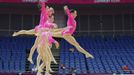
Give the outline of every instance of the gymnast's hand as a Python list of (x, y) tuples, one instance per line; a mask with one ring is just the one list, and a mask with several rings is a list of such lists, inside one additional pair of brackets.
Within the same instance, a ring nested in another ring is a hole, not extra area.
[(56, 41), (55, 40), (55, 45), (58, 50), (59, 47), (59, 43)]
[(46, 10), (49, 10), (49, 8), (50, 7), (46, 6)]
[(64, 10), (66, 10), (68, 7), (69, 6), (64, 6)]

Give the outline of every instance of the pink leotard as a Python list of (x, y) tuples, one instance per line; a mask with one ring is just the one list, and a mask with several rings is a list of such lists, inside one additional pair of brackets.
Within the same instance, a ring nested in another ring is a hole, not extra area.
[(76, 28), (76, 22), (72, 15), (71, 14), (68, 8), (65, 9), (67, 10), (65, 10), (67, 15), (68, 15), (67, 25), (67, 29), (63, 30), (62, 35), (67, 34), (71, 34), (71, 36), (74, 32)]
[(34, 30), (36, 34), (41, 28), (42, 28), (50, 30), (48, 29), (50, 29), (54, 28), (54, 23), (52, 23), (48, 21), (47, 20), (44, 24), (44, 26), (40, 25), (36, 26)]
[(49, 44), (55, 43), (56, 40), (52, 37), (52, 33), (51, 32), (47, 32), (48, 36)]
[(41, 40), (39, 44), (39, 46), (40, 46), (44, 45), (46, 41), (43, 41), (47, 38), (48, 38), (48, 42), (51, 46), (52, 43), (55, 43), (56, 40), (53, 39), (52, 36), (51, 32), (42, 32), (40, 36), (39, 36)]
[(48, 22), (47, 20), (44, 27), (47, 28), (51, 29), (54, 28), (54, 23), (51, 23), (48, 19)]
[(52, 29), (54, 27), (54, 23), (51, 23), (49, 20), (48, 12), (46, 11), (45, 4), (46, 3), (42, 2), (42, 6), (41, 11), (40, 21), (39, 25), (34, 28), (35, 32), (36, 33), (38, 33), (36, 32), (42, 28), (42, 27), (48, 29)]
[(41, 27), (45, 27), (45, 22), (49, 19), (48, 12), (46, 10), (45, 6), (45, 2), (42, 2), (41, 7), (41, 12), (39, 25), (38, 25), (34, 28), (35, 32), (36, 33)]

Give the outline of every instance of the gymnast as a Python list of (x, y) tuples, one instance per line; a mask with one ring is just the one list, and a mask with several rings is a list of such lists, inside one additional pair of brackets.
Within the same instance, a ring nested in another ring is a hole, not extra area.
[[(80, 46), (72, 35), (74, 32), (76, 28), (76, 23), (75, 19), (77, 16), (77, 11), (72, 9), (72, 10), (69, 11), (68, 7), (66, 6), (65, 5), (64, 9), (66, 13), (68, 16), (67, 27), (63, 28), (55, 29), (50, 29), (51, 32), (53, 37), (62, 38), (63, 38), (72, 45), (75, 46), (78, 51), (84, 54), (85, 54), (86, 58), (91, 58), (89, 57), (93, 58), (94, 57), (90, 54)], [(30, 34), (34, 35), (34, 33), (30, 33), (26, 32), (20, 33), (19, 32), (15, 34), (18, 34), (15, 36), (23, 34), (30, 35), (32, 35)]]
[[(50, 48), (51, 50), (50, 46), (51, 46), (53, 42), (55, 44), (57, 48), (59, 47), (59, 43), (55, 40), (52, 38), (51, 32), (47, 31), (49, 32), (42, 31), (45, 29), (41, 28), (36, 35), (37, 36), (36, 40), (34, 44), (35, 47), (37, 47), (38, 54), (37, 58), (37, 62), (42, 60), (43, 61), (41, 65), (39, 65), (38, 66), (37, 70), (38, 69), (37, 75), (40, 75), (42, 71), (43, 68), (46, 67), (46, 73), (45, 71), (46, 74), (44, 75), (50, 75), (49, 72), (53, 72), (51, 68), (51, 62), (54, 61), (57, 65), (57, 63), (52, 54), (51, 55), (51, 51)], [(40, 62), (38, 63), (40, 64)]]
[[(49, 30), (52, 32), (52, 36), (55, 37), (59, 38), (63, 38), (72, 45), (75, 46), (78, 51), (84, 54), (85, 54), (86, 58), (91, 58), (89, 57), (93, 58), (94, 57), (90, 54), (80, 46), (72, 35), (74, 32), (76, 28), (76, 23), (75, 19), (77, 15), (77, 11), (75, 10), (70, 10), (70, 12), (67, 6), (65, 6), (64, 9), (65, 10), (67, 15), (68, 15), (67, 27), (64, 28), (54, 29)], [(29, 35), (31, 34), (34, 35), (34, 33), (30, 33), (30, 34), (28, 32), (25, 32), (21, 33), (17, 33), (16, 37), (18, 35), (24, 34)]]
[[(48, 18), (46, 17), (47, 14), (44, 13), (41, 13), (40, 23), (39, 23), (39, 26), (37, 26), (35, 27), (35, 31), (37, 36), (37, 33), (40, 31), (41, 28), (45, 28), (45, 30), (47, 30), (48, 32), (49, 28), (56, 28), (57, 25), (54, 24), (54, 23), (52, 23), (54, 21), (54, 16), (50, 17), (53, 18), (48, 20), (47, 20)], [(30, 54), (29, 54), (28, 61), (30, 61), (30, 63), (32, 63), (33, 65), (32, 56), (36, 48), (37, 48), (37, 45), (38, 45), (38, 40), (37, 41), (38, 37), (36, 38), (35, 43), (31, 49), (30, 51)], [(49, 54), (51, 55), (52, 61), (54, 61), (55, 64), (57, 64), (57, 62), (55, 60), (51, 52), (49, 49), (48, 50), (49, 50)], [(37, 57), (37, 65), (36, 68), (38, 69), (40, 61), (39, 57)], [(42, 8), (44, 7), (44, 3), (42, 2)], [(56, 43), (56, 45), (60, 45), (57, 42), (55, 42)], [(42, 12), (44, 12), (45, 9), (42, 9)], [(51, 48), (51, 44), (49, 44), (49, 47)], [(51, 72), (53, 72), (52, 69)], [(45, 19), (44, 21), (43, 19)], [(49, 22), (51, 22), (49, 23)], [(45, 17), (44, 17), (45, 16)], [(46, 18), (47, 18), (47, 19)], [(47, 20), (47, 21), (46, 20)]]
[[(52, 21), (50, 22), (49, 23), (50, 26), (46, 26), (49, 27), (51, 27), (57, 28), (57, 25), (54, 23), (52, 22), (54, 22), (54, 18), (53, 13), (54, 15), (54, 10), (51, 6), (49, 9), (48, 5), (45, 9), (45, 2), (40, 2), (42, 3), (41, 6), (41, 11), (40, 20), (40, 24), (35, 27), (34, 29), (26, 30), (21, 30), (17, 32), (14, 32), (12, 36), (16, 36), (25, 34), (26, 35), (35, 35), (38, 28), (43, 27), (44, 26), (44, 22), (46, 22), (47, 21), (48, 23), (48, 20), (48, 19)], [(53, 23), (51, 24), (50, 23)], [(53, 25), (54, 26), (52, 26), (52, 25)]]
[(76, 47), (78, 51), (84, 54), (85, 54), (86, 58), (90, 58), (88, 57), (95, 58), (80, 46), (72, 35), (74, 32), (76, 28), (76, 23), (75, 19), (77, 16), (77, 11), (73, 9), (69, 10), (67, 6), (64, 6), (64, 9), (68, 17), (67, 23), (67, 27), (63, 28), (55, 29), (50, 30), (52, 33), (53, 37), (56, 37), (63, 38), (72, 45)]

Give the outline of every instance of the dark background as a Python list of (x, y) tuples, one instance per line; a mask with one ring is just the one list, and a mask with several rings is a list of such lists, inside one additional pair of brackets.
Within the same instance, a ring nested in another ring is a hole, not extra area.
[[(76, 33), (75, 31), (75, 36), (83, 36), (87, 35), (92, 36), (96, 35), (107, 36), (115, 36), (122, 35), (120, 36), (126, 35), (133, 36), (134, 28), (134, 5), (132, 4), (94, 4), (90, 5), (80, 5), (82, 6), (76, 5), (69, 5), (69, 8), (73, 8), (77, 10), (78, 12), (78, 17), (76, 18), (77, 24)], [(0, 4), (0, 36), (11, 36), (14, 31), (18, 31), (24, 29), (24, 30), (28, 30), (34, 28), (39, 22), (40, 9), (39, 9), (37, 5), (27, 4)], [(54, 7), (55, 11), (55, 18), (56, 22), (59, 26), (60, 27), (65, 27), (66, 25), (66, 17), (63, 9), (63, 5), (48, 5)], [(60, 12), (62, 13), (59, 13)], [(60, 18), (61, 17), (63, 18)]]

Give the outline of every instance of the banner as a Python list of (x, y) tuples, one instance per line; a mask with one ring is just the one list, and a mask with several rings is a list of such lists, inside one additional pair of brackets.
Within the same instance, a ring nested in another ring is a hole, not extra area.
[[(92, 4), (105, 3), (134, 3), (134, 0), (45, 0), (48, 2), (46, 3), (55, 4)], [(4, 3), (2, 2), (7, 3), (35, 3), (39, 1), (40, 0), (0, 0), (0, 2), (1, 2)]]

